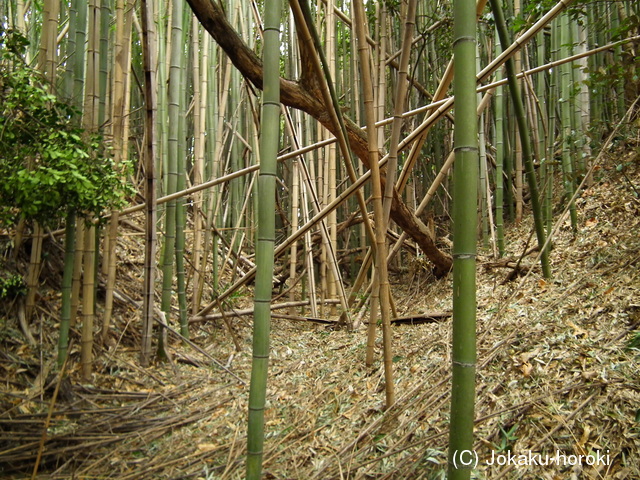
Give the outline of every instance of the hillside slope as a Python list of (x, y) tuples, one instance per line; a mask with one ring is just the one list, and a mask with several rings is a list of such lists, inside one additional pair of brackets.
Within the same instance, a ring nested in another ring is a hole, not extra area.
[[(518, 274), (505, 281), (522, 252), (529, 250), (531, 223), (508, 227), (508, 262), (481, 256), (478, 265), (478, 354), (475, 449), (479, 457), (474, 479), (640, 478), (640, 380), (638, 376), (640, 337), (640, 168), (637, 147), (627, 146), (623, 153), (610, 154), (594, 172), (595, 183), (577, 201), (581, 230), (574, 235), (566, 219), (559, 226), (552, 253), (554, 281), (544, 281), (535, 262), (535, 251), (522, 258)], [(243, 351), (237, 352), (224, 323), (203, 325), (193, 335), (198, 349), (171, 339), (172, 362), (143, 369), (137, 366), (137, 347), (126, 338), (137, 328), (137, 311), (121, 307), (116, 327), (120, 337), (106, 350), (97, 352), (99, 370), (92, 385), (80, 385), (74, 349), (68, 378), (59, 383), (54, 375), (43, 374), (45, 388), (40, 390), (36, 372), (51, 370), (55, 341), (53, 321), (44, 324), (41, 348), (24, 346), (6, 326), (0, 363), (0, 468), (3, 478), (24, 478), (32, 473), (40, 448), (39, 478), (181, 479), (185, 478), (242, 479), (250, 355), (250, 322), (245, 318), (231, 320)], [(373, 371), (364, 367), (365, 329), (351, 332), (306, 322), (274, 318), (268, 402), (265, 478), (292, 479), (418, 479), (445, 478), (449, 406), (450, 321), (444, 317), (429, 323), (403, 324), (393, 326), (397, 404), (384, 412), (380, 355)], [(393, 289), (400, 314), (409, 315), (450, 311), (451, 277), (437, 281), (417, 267), (394, 282)], [(499, 465), (500, 458), (510, 462), (508, 453), (558, 456), (560, 465)], [(598, 465), (577, 464), (570, 455), (594, 455)], [(46, 440), (40, 449), (45, 423)]]

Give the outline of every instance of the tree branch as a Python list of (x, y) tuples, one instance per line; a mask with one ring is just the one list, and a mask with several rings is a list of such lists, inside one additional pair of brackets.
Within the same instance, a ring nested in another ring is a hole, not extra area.
[[(263, 90), (263, 65), (257, 55), (252, 51), (229, 23), (221, 7), (213, 0), (186, 0), (202, 25), (225, 52), (241, 74), (257, 88)], [(451, 257), (437, 248), (429, 230), (404, 203), (398, 193), (394, 190), (391, 212), (391, 217), (421, 248), (425, 254), (435, 265), (434, 273), (438, 276), (444, 276), (450, 269), (452, 264)], [(283, 104), (309, 114), (335, 135), (338, 133), (318, 92), (313, 90), (313, 82), (308, 79), (303, 83), (281, 77), (280, 84), (280, 100)], [(349, 142), (352, 150), (368, 169), (369, 167), (366, 133), (349, 118), (344, 117)]]

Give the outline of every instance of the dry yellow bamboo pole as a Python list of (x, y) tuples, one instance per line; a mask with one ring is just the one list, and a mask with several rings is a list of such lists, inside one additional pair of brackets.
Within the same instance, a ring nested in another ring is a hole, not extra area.
[(60, 10), (60, 2), (57, 0), (45, 0), (42, 7), (42, 30), (40, 40), (38, 63), (38, 68), (43, 74), (48, 82), (52, 87), (55, 85), (57, 65), (57, 45), (58, 21)]
[[(347, 314), (348, 308), (347, 295), (342, 282), (335, 251), (329, 240), (330, 235), (325, 222), (320, 223), (320, 232), (323, 237), (323, 241), (328, 247), (328, 253), (329, 265), (333, 274), (337, 280), (338, 294), (343, 311), (343, 315)], [(324, 76), (318, 55), (311, 55), (311, 59), (315, 70), (321, 83), (321, 90), (327, 104), (329, 113), (336, 124), (340, 124), (337, 117), (338, 113), (334, 110), (326, 78)], [(308, 47), (310, 51), (314, 51), (313, 40), (301, 8), (298, 2), (294, 0), (291, 4), (292, 11), (299, 27), (299, 32), (301, 39)], [(341, 134), (338, 139), (350, 177), (355, 179), (355, 175), (350, 158), (350, 152), (345, 137)], [(312, 198), (314, 207), (317, 213), (321, 209), (317, 195), (310, 187), (309, 192)], [(366, 210), (363, 196), (360, 205), (364, 212)], [(307, 170), (303, 161), (302, 168), (303, 173)]]
[[(309, 287), (309, 296), (311, 303), (311, 311), (313, 316), (318, 316), (317, 303), (317, 295), (316, 282), (313, 259), (312, 243), (310, 230), (304, 233), (305, 259), (308, 275)], [(302, 186), (302, 208), (303, 220), (307, 224), (311, 221), (309, 217), (309, 188), (311, 184), (310, 174), (307, 171)]]
[[(82, 300), (82, 330), (81, 353), (82, 376), (84, 381), (90, 381), (92, 370), (92, 354), (94, 334), (95, 310), (95, 284), (96, 262), (97, 258), (95, 250), (96, 246), (96, 234), (97, 226), (89, 225), (84, 237)], [(101, 0), (90, 0), (88, 7), (88, 41), (87, 45), (85, 90), (82, 123), (86, 131), (93, 132), (97, 131), (98, 127), (99, 95), (99, 56)]]
[[(299, 221), (299, 201), (300, 187), (298, 161), (294, 159), (291, 166), (291, 180), (292, 184), (291, 189), (291, 231), (295, 231), (298, 229)], [(292, 280), (296, 277), (297, 261), (297, 242), (293, 242), (291, 246), (289, 265), (289, 275)], [(295, 301), (295, 292), (292, 287), (289, 298), (291, 302)], [(297, 312), (292, 308), (289, 313), (293, 315)]]
[[(331, 210), (337, 208), (349, 198), (361, 189), (366, 182), (370, 180), (371, 176), (371, 170), (368, 170), (344, 191), (337, 197), (335, 201), (325, 207), (318, 213), (311, 218), (295, 232), (294, 232), (282, 243), (275, 249), (274, 254), (276, 258), (283, 254), (290, 246), (292, 242), (296, 241), (307, 234), (311, 228), (315, 227), (320, 220), (326, 217)], [(212, 302), (199, 311), (196, 316), (201, 316), (206, 314), (216, 306), (218, 301), (224, 300), (240, 287), (255, 277), (255, 269), (251, 269), (242, 277), (226, 290), (219, 295), (217, 301)], [(387, 161), (386, 157), (379, 161), (379, 168), (383, 168)]]
[(380, 171), (378, 165), (379, 152), (375, 132), (375, 117), (373, 101), (373, 90), (371, 70), (369, 59), (369, 49), (366, 39), (365, 31), (366, 19), (364, 11), (364, 6), (361, 0), (353, 0), (354, 18), (356, 25), (356, 32), (363, 88), (366, 121), (368, 128), (368, 139), (369, 157), (371, 168), (372, 190), (372, 197), (376, 222), (375, 234), (376, 242), (376, 272), (378, 280), (383, 337), (383, 360), (385, 375), (385, 386), (386, 408), (390, 408), (395, 401), (391, 344), (390, 317), (388, 276), (386, 257), (386, 232), (384, 228), (384, 217)]
[[(214, 179), (202, 185), (207, 184), (211, 187), (223, 184), (219, 180), (223, 171), (222, 163), (223, 147), (225, 138), (224, 117), (226, 113), (228, 96), (231, 77), (231, 60), (226, 56), (217, 70), (217, 72), (222, 82), (217, 78), (213, 81), (222, 87), (218, 90), (219, 97), (214, 101), (218, 105), (215, 131), (215, 139), (209, 139), (213, 144), (213, 164), (210, 175)], [(213, 226), (216, 226), (216, 218), (221, 202), (222, 195), (216, 188), (209, 196), (205, 211), (204, 246), (202, 253), (202, 261), (198, 285), (194, 284), (194, 300), (192, 304), (200, 306), (204, 287), (204, 275), (207, 271), (207, 264), (210, 251), (213, 256), (213, 269), (217, 263), (217, 251), (218, 241), (213, 234)], [(255, 166), (255, 170), (259, 170), (259, 166)], [(213, 48), (218, 48), (215, 44)], [(218, 51), (217, 55), (222, 55)]]
[[(408, 154), (402, 171), (398, 178), (396, 185), (398, 192), (402, 193), (405, 187), (411, 172), (416, 162), (427, 135), (429, 129), (425, 129), (416, 142), (412, 146), (410, 153)], [(451, 59), (448, 64), (441, 80), (433, 96), (431, 104), (432, 108), (420, 107), (429, 114), (435, 108), (438, 103), (444, 99), (453, 79), (453, 59)], [(476, 15), (480, 16), (486, 5), (487, 0), (477, 0), (476, 7)], [(441, 112), (440, 116), (444, 114), (446, 112)]]
[(406, 96), (408, 88), (408, 71), (417, 4), (417, 0), (409, 0), (407, 8), (407, 12), (403, 32), (403, 43), (401, 56), (398, 73), (394, 104), (392, 128), (389, 149), (389, 159), (387, 169), (387, 182), (384, 194), (384, 223), (385, 229), (389, 222), (390, 212), (398, 162), (398, 150), (403, 119), (402, 116), (405, 110)]
[[(436, 191), (447, 176), (453, 164), (455, 156), (453, 151), (451, 151), (434, 180), (427, 191), (416, 210), (416, 215), (420, 215), (427, 206), (435, 194)], [(399, 251), (407, 237), (407, 234), (403, 232), (390, 251), (388, 259), (390, 261)], [(484, 95), (482, 99), (478, 104), (477, 113), (478, 116), (486, 109), (492, 96), (492, 90)]]
[[(205, 142), (206, 113), (205, 109), (208, 87), (208, 73), (209, 35), (203, 36), (202, 49), (200, 47), (200, 37), (201, 25), (193, 15), (192, 24), (193, 78), (193, 108), (194, 144), (193, 186), (200, 185), (204, 180)], [(193, 219), (192, 278), (193, 292), (191, 308), (194, 314), (199, 308), (199, 298), (198, 293), (200, 289), (203, 252), (203, 220), (199, 210), (203, 200), (203, 192), (197, 192), (193, 198)]]
[[(128, 111), (127, 113), (128, 99), (127, 94), (130, 90), (129, 77), (131, 46), (131, 36), (133, 5), (133, 0), (118, 0), (116, 7), (116, 24), (113, 75), (112, 131), (112, 145), (115, 165), (127, 159), (128, 142), (127, 127)], [(105, 239), (105, 245), (103, 259), (103, 267), (107, 277), (105, 295), (105, 307), (101, 335), (102, 343), (106, 340), (110, 325), (113, 307), (113, 295), (116, 278), (116, 247), (118, 232), (119, 217), (118, 212), (114, 211), (109, 222), (108, 233)]]
[[(376, 114), (376, 123), (385, 118), (387, 80), (387, 76), (385, 71), (386, 63), (385, 58), (386, 54), (388, 37), (387, 28), (387, 8), (385, 2), (378, 2), (376, 6), (378, 13), (376, 20), (376, 25), (378, 45), (374, 52), (370, 52), (374, 62), (372, 71), (378, 73), (375, 77), (374, 99)], [(377, 128), (377, 135), (378, 147), (380, 151), (384, 151), (385, 139), (385, 128)]]
[(237, 237), (239, 232), (242, 232), (243, 238), (238, 244), (238, 251), (241, 251), (241, 247), (244, 242), (244, 230), (240, 228), (243, 221), (244, 221), (243, 217), (245, 216), (251, 197), (250, 193), (253, 189), (254, 184), (257, 177), (257, 173), (254, 173), (246, 187), (245, 199), (243, 203), (236, 223), (233, 228), (233, 232), (231, 240), (229, 242), (230, 248), (229, 248), (220, 268), (218, 275), (220, 279), (224, 274), (226, 267), (229, 262), (233, 249), (233, 247), (236, 243)]

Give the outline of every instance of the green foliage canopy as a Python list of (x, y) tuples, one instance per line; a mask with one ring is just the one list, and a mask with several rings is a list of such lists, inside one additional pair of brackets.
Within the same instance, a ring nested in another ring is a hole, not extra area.
[(5, 30), (0, 28), (0, 226), (12, 226), (20, 216), (52, 226), (70, 211), (82, 216), (93, 217), (113, 208), (118, 208), (122, 205), (126, 188), (121, 181), (128, 165), (116, 166), (104, 147), (100, 136), (88, 133), (77, 126), (78, 112), (51, 93), (39, 72), (26, 65), (23, 56), (28, 41), (19, 33), (12, 30)]

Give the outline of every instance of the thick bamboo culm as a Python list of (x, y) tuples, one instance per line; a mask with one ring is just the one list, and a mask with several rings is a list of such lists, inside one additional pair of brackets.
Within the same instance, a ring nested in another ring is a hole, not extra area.
[(254, 300), (254, 321), (251, 378), (249, 397), (249, 416), (248, 421), (246, 475), (247, 480), (257, 480), (261, 479), (264, 438), (265, 410), (268, 372), (270, 327), (271, 315), (272, 279), (274, 264), (275, 230), (274, 210), (275, 202), (277, 167), (277, 155), (280, 137), (279, 72), (280, 45), (279, 30), (281, 10), (280, 0), (267, 0), (266, 10), (263, 57), (266, 68), (264, 78), (264, 93), (262, 101), (260, 152), (260, 172), (258, 186), (262, 198), (258, 208), (258, 226), (256, 250), (257, 273)]
[(448, 477), (452, 480), (466, 480), (470, 478), (471, 470), (455, 461), (455, 456), (461, 451), (473, 448), (473, 432), (475, 404), (476, 340), (476, 270), (478, 165), (479, 155), (475, 65), (476, 51), (476, 16), (472, 10), (474, 0), (454, 0), (454, 41), (455, 77), (454, 81), (455, 111), (454, 147), (455, 157), (453, 192), (453, 219), (454, 225), (452, 254), (454, 263), (453, 270), (453, 306), (451, 354), (452, 358), (452, 376), (448, 463)]

